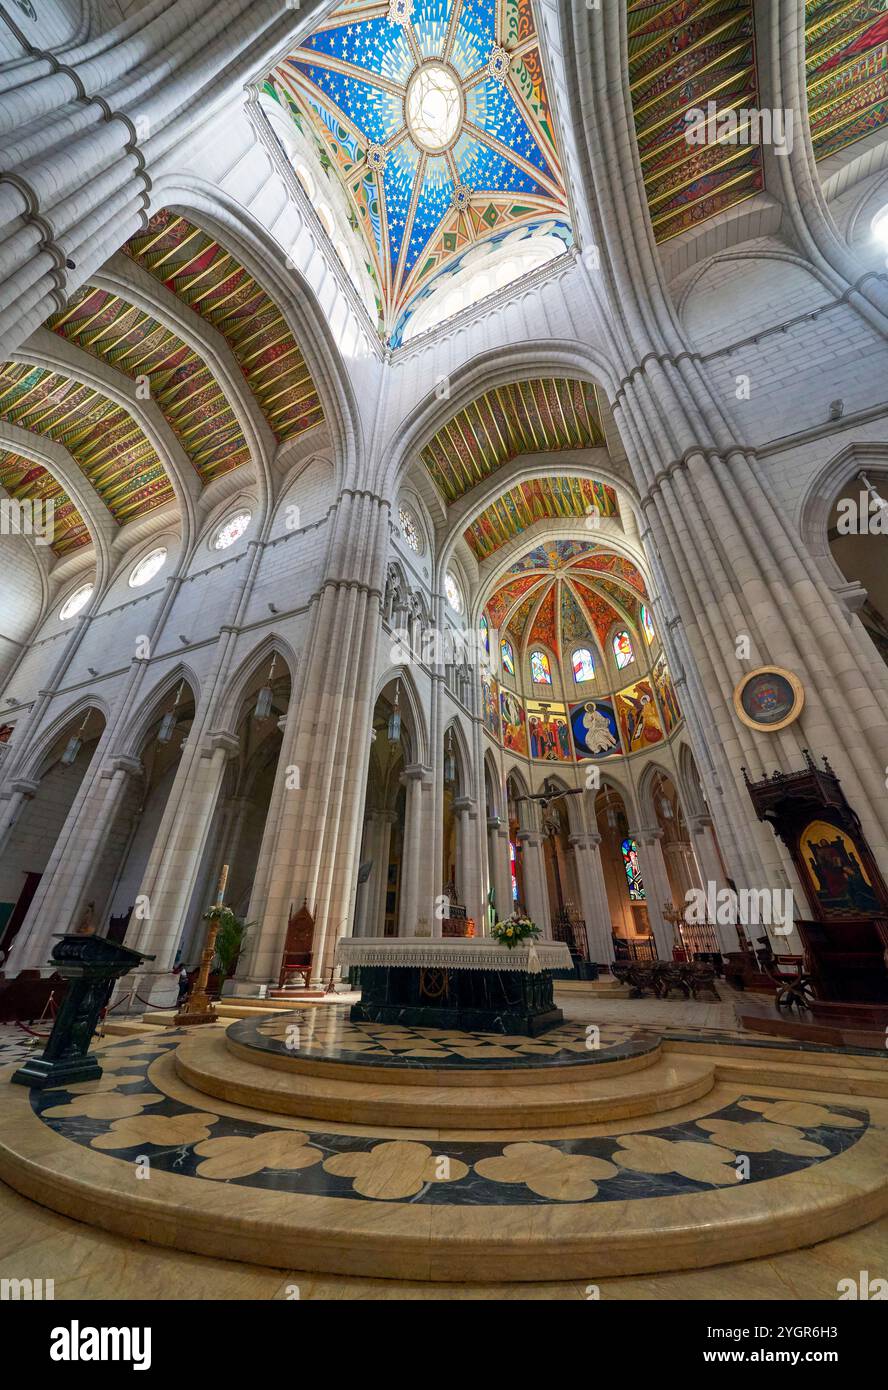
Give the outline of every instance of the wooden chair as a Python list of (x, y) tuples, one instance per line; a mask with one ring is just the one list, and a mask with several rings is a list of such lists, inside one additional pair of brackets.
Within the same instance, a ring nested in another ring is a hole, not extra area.
[(279, 989), (289, 985), (293, 975), (298, 974), (302, 976), (305, 988), (309, 986), (312, 964), (312, 951), (314, 931), (314, 920), (304, 899), (301, 909), (294, 914), (291, 907), (279, 978)]

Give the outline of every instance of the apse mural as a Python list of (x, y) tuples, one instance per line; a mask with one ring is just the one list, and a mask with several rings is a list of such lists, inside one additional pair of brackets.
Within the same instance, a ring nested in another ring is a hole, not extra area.
[(614, 696), (616, 710), (624, 746), (628, 753), (638, 752), (661, 741), (664, 737), (658, 714), (651, 684), (648, 680), (642, 680), (619, 692)]
[(502, 738), (504, 747), (526, 757), (528, 753), (527, 731), (525, 711), (522, 703), (514, 693), (500, 689), (500, 710), (502, 722)]
[(499, 705), (498, 683), (491, 675), (484, 673), (482, 677), (482, 715), (485, 728), (499, 742), (501, 734)]
[(613, 702), (609, 700), (591, 700), (570, 706), (570, 721), (576, 760), (605, 757), (622, 754)]
[(499, 0), (481, 5), (472, 0), (422, 0), (384, 5), (375, 0), (347, 0), (267, 76), (283, 93), (300, 130), (308, 124), (322, 152), (325, 167), (340, 183), (382, 292), (382, 334), (392, 349), (402, 342), (411, 317), (441, 279), (447, 281), (447, 292), (462, 268), (462, 256), (517, 232), (519, 239), (542, 229), (565, 251), (573, 241), (555, 131), (532, 10), (525, 0)]
[(665, 654), (661, 653), (653, 669), (653, 680), (656, 688), (666, 734), (670, 734), (681, 717), (681, 712), (666, 660)]
[(569, 730), (565, 706), (528, 700), (526, 710), (528, 740), (531, 757), (539, 760), (568, 762), (572, 760)]

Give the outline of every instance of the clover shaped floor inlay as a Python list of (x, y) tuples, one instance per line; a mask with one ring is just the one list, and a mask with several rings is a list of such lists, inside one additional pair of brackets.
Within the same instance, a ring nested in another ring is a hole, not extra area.
[(696, 1118), (670, 1124), (668, 1115), (651, 1116), (649, 1129), (583, 1138), (509, 1142), (480, 1137), (462, 1140), (336, 1132), (304, 1124), (301, 1129), (283, 1128), (270, 1115), (254, 1122), (211, 1112), (168, 1096), (148, 1074), (152, 1063), (170, 1049), (170, 1034), (149, 1043), (103, 1049), (100, 1059), (107, 1072), (100, 1080), (30, 1094), (34, 1113), (61, 1138), (125, 1163), (147, 1155), (153, 1168), (193, 1180), (352, 1200), (462, 1206), (521, 1206), (647, 1199), (720, 1190), (739, 1182), (738, 1158), (743, 1155), (746, 1184), (793, 1174), (847, 1151), (868, 1129), (867, 1109), (812, 1100), (774, 1099), (745, 1095)]

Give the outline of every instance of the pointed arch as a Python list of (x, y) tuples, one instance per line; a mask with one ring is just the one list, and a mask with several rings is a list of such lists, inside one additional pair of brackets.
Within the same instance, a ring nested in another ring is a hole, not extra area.
[(407, 666), (396, 666), (392, 665), (377, 679), (374, 691), (373, 708), (388, 685), (399, 680), (401, 684), (401, 697), (406, 703), (409, 710), (416, 746), (411, 751), (414, 762), (426, 767), (431, 765), (429, 734), (428, 727), (423, 710), (423, 704), (413, 674)]
[(201, 696), (201, 685), (192, 668), (185, 663), (180, 661), (169, 671), (159, 678), (150, 692), (141, 701), (130, 722), (123, 752), (128, 756), (139, 758), (146, 744), (149, 732), (158, 715), (159, 707), (178, 687), (183, 680), (188, 687), (197, 710)]
[(26, 761), (15, 774), (22, 779), (39, 781), (47, 769), (45, 765), (51, 748), (71, 727), (81, 722), (88, 711), (95, 711), (102, 718), (103, 728), (99, 735), (99, 740), (107, 727), (110, 716), (110, 708), (104, 699), (94, 694), (88, 694), (76, 699), (53, 719), (39, 735), (33, 745)]
[(290, 703), (297, 697), (296, 676), (298, 668), (298, 658), (290, 643), (277, 632), (271, 632), (242, 657), (230, 678), (228, 694), (220, 711), (218, 722), (220, 729), (236, 736), (239, 723), (239, 714), (251, 681), (256, 674), (258, 668), (276, 656), (284, 662), (290, 679)]

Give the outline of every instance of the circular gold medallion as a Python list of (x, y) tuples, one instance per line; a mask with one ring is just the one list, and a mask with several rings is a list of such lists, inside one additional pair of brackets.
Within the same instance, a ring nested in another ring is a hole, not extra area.
[(796, 674), (776, 666), (763, 666), (745, 675), (735, 688), (733, 697), (736, 715), (747, 726), (760, 731), (771, 732), (781, 730), (799, 717), (804, 704), (804, 689)]

